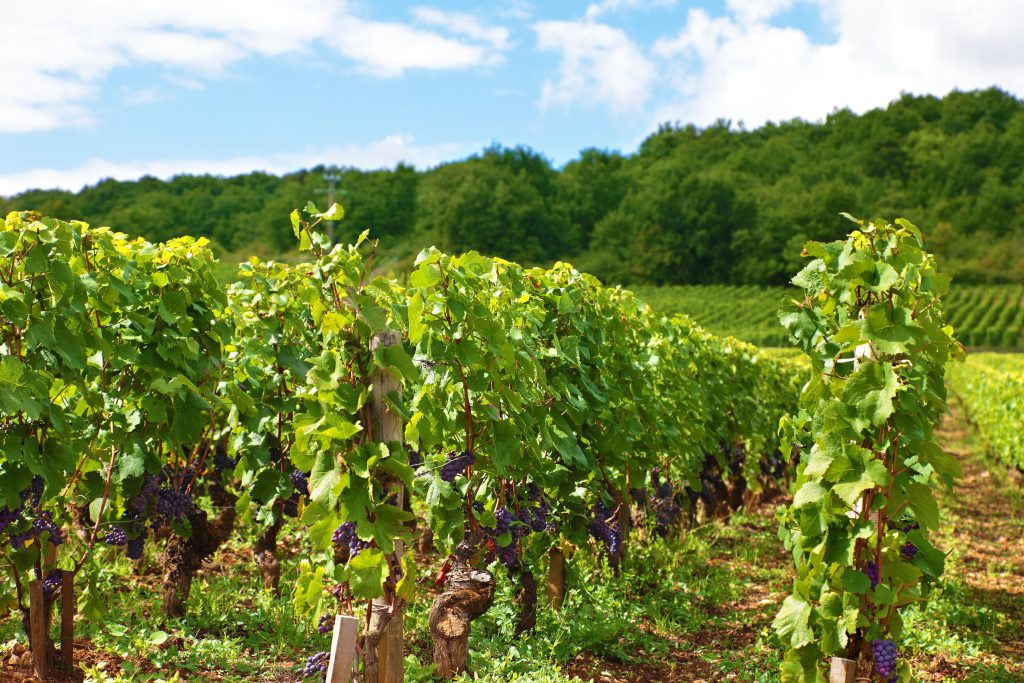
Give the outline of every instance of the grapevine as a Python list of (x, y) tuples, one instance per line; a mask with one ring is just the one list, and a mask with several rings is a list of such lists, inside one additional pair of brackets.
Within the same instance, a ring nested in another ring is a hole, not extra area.
[(781, 512), (781, 537), (797, 562), (793, 593), (785, 599), (774, 625), (788, 651), (782, 666), (782, 681), (816, 681), (823, 673), (828, 655), (864, 661), (873, 649), (876, 672), (885, 680), (896, 674), (895, 648), (902, 631), (901, 606), (924, 602), (943, 571), (945, 554), (931, 543), (927, 534), (939, 528), (940, 516), (934, 488), (951, 485), (960, 474), (958, 462), (937, 445), (933, 429), (947, 408), (943, 377), (947, 361), (962, 357), (962, 348), (943, 319), (942, 299), (951, 280), (937, 271), (933, 258), (924, 249), (920, 230), (901, 218), (892, 223), (859, 221), (846, 241), (807, 244), (803, 252), (814, 259), (792, 280), (806, 295), (784, 303), (779, 318), (811, 361), (812, 377), (802, 391), (799, 413), (783, 423), (786, 440), (800, 454), (793, 505)]

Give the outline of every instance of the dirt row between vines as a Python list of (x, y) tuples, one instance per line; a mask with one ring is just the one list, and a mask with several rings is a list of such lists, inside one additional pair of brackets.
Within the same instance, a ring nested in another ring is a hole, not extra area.
[[(991, 626), (986, 634), (996, 646), (971, 657), (959, 657), (940, 652), (915, 656), (912, 663), (922, 682), (971, 681), (999, 682), (1024, 681), (1024, 489), (1019, 477), (1005, 473), (985, 457), (977, 437), (955, 405), (937, 432), (942, 446), (961, 461), (965, 475), (952, 495), (944, 493), (939, 497), (944, 521), (938, 545), (950, 550), (946, 579), (966, 586), (967, 610), (983, 610)], [(711, 683), (717, 681), (747, 681), (778, 680), (774, 666), (758, 665), (766, 653), (765, 633), (792, 584), (788, 577), (773, 583), (757, 586), (740, 601), (705, 608), (725, 621), (690, 634), (664, 634), (673, 649), (654, 666), (627, 666), (581, 654), (568, 668), (572, 673), (592, 683)], [(728, 544), (708, 560), (710, 567), (729, 572), (739, 580), (750, 574), (750, 568), (734, 561)], [(777, 541), (775, 554), (763, 558), (767, 564), (789, 565), (790, 557)], [(773, 517), (775, 505), (762, 505), (754, 513)], [(948, 629), (954, 634), (967, 628), (956, 624)], [(640, 623), (637, 628), (651, 628)]]

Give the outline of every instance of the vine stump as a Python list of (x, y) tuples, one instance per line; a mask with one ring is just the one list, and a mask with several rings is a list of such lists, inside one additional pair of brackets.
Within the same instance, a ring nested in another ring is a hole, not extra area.
[(437, 674), (446, 679), (450, 679), (467, 670), (468, 650), (468, 639), (472, 621), (487, 611), (493, 602), (495, 591), (495, 579), (489, 572), (470, 568), (463, 560), (457, 559), (448, 576), (445, 592), (435, 599), (429, 614), (429, 625), (434, 647), (434, 663)]

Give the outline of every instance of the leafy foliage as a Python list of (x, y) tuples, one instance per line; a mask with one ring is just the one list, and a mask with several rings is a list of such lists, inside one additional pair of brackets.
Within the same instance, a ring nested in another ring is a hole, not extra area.
[[(932, 429), (946, 410), (944, 376), (946, 362), (961, 357), (962, 349), (943, 320), (942, 299), (950, 279), (937, 272), (933, 258), (923, 250), (920, 230), (901, 218), (894, 224), (861, 222), (845, 241), (806, 244), (804, 254), (814, 258), (793, 280), (806, 297), (785, 302), (778, 316), (810, 360), (813, 374), (801, 393), (799, 415), (785, 422), (786, 437), (801, 452), (793, 504), (781, 514), (781, 536), (797, 567), (792, 592), (779, 611), (774, 627), (789, 650), (782, 668), (783, 681), (823, 681), (823, 657), (840, 654), (854, 660), (866, 656), (869, 642), (898, 639), (902, 630), (900, 608), (924, 601), (943, 570), (944, 554), (927, 540), (941, 522), (933, 488), (942, 482), (949, 486), (960, 473), (957, 461), (937, 445)], [(917, 548), (914, 554), (900, 552), (908, 541)], [(900, 668), (899, 680), (909, 680), (909, 668)], [(889, 666), (891, 649), (886, 645), (884, 662)]]
[(970, 420), (978, 429), (986, 445), (1006, 465), (1024, 471), (1024, 363), (1019, 358), (990, 355), (972, 357), (961, 366), (951, 366), (949, 370), (949, 382), (952, 390), (962, 401)]
[[(565, 538), (617, 566), (629, 536), (623, 519), (633, 490), (675, 500), (725, 476), (757, 486), (763, 475), (757, 458), (731, 460), (733, 452), (773, 453), (778, 450), (777, 421), (794, 408), (801, 368), (766, 357), (744, 342), (710, 336), (686, 317), (660, 318), (625, 289), (607, 288), (567, 264), (535, 269), (472, 252), (456, 256), (424, 249), (404, 283), (372, 271), (374, 252), (363, 233), (352, 246), (333, 246), (319, 228), (344, 216), (338, 204), (321, 213), (313, 204), (291, 216), (294, 236), (310, 261), (294, 265), (250, 260), (225, 295), (212, 276), (212, 256), (204, 242), (183, 238), (159, 246), (109, 231), (23, 213), (8, 216), (0, 245), (3, 409), (0, 424), (1, 533), (19, 541), (3, 551), (19, 572), (43, 573), (45, 542), (57, 544), (73, 522), (88, 528), (70, 544), (88, 551), (57, 561), (88, 576), (81, 604), (88, 617), (97, 617), (103, 602), (91, 584), (101, 565), (90, 551), (99, 539), (137, 559), (157, 525), (186, 538), (195, 532), (206, 488), (233, 486), (241, 518), (274, 529), (283, 516), (299, 516), (313, 552), (301, 565), (293, 596), (296, 611), (317, 618), (352, 608), (352, 601), (386, 596), (389, 602), (413, 599), (418, 571), (411, 556), (399, 557), (398, 542), (411, 540), (412, 510), (422, 513), (443, 553), (468, 539), (477, 545), (473, 563), (486, 564), (497, 557), (514, 572)], [(376, 399), (404, 419), (400, 440), (382, 442), (371, 406)], [(3, 603), (24, 606), (21, 581), (3, 581)], [(399, 383), (403, 392), (379, 393), (385, 373)], [(385, 331), (399, 339), (396, 345), (377, 345)], [(502, 164), (533, 164), (513, 156)]]
[[(202, 455), (199, 445), (212, 433), (220, 401), (216, 395), (224, 330), (213, 312), (223, 306), (224, 296), (212, 274), (212, 256), (205, 241), (182, 237), (160, 245), (77, 222), (68, 223), (28, 213), (8, 215), (0, 232), (0, 460), (0, 509), (13, 510), (24, 502), (23, 493), (31, 480), (39, 485), (22, 521), (5, 528), (12, 540), (32, 518), (48, 522), (48, 536), (27, 545), (12, 542), (3, 546), (4, 561), (22, 575), (32, 566), (40, 576), (44, 564), (42, 540), (56, 543), (60, 528), (67, 528), (72, 510), (86, 509), (92, 522), (81, 552), (77, 537), (71, 536), (57, 562), (63, 567), (81, 569), (97, 539), (100, 527), (116, 520), (133, 540), (147, 532), (141, 515), (157, 491), (144, 491), (145, 484), (161, 478), (187, 490), (197, 474), (191, 464)], [(17, 590), (17, 604), (24, 605), (20, 581), (14, 586), (4, 581), (0, 591)], [(188, 534), (186, 523), (175, 525), (179, 533)]]

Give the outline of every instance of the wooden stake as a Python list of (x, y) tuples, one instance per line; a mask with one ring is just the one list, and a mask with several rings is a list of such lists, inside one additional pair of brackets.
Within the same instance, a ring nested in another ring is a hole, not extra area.
[[(396, 375), (380, 368), (372, 378), (372, 401), (373, 439), (379, 443), (403, 442), (403, 428), (401, 416), (389, 408), (386, 398), (391, 393), (401, 393), (401, 381)], [(403, 612), (399, 608), (385, 626), (377, 651), (379, 673), (377, 681), (369, 681), (366, 683), (404, 683), (404, 657)], [(401, 344), (401, 335), (394, 331), (384, 331), (374, 335), (369, 346), (371, 351)], [(388, 607), (386, 597), (374, 598), (368, 632), (374, 632), (379, 625), (381, 616)], [(399, 484), (395, 490), (397, 497), (396, 506), (401, 510), (404, 506), (404, 487)], [(395, 541), (395, 555), (400, 561), (404, 552), (403, 542)]]
[(549, 604), (557, 611), (559, 611), (564, 600), (565, 592), (565, 556), (560, 546), (555, 545), (549, 550), (549, 567), (547, 589), (547, 593)]
[(355, 617), (337, 615), (335, 621), (331, 649), (331, 655), (325, 683), (347, 683), (351, 680), (356, 650), (356, 644), (359, 628), (359, 619)]
[(46, 542), (43, 563), (43, 568), (48, 570), (56, 565), (57, 550), (57, 546), (50, 542)]
[(75, 603), (74, 586), (74, 573), (65, 569), (62, 573), (61, 598), (61, 653), (62, 667), (65, 673), (72, 673), (74, 668), (73, 660)]
[(831, 664), (829, 683), (854, 683), (856, 674), (856, 661), (839, 657), (832, 657)]
[(30, 644), (33, 657), (33, 665), (36, 678), (42, 681), (48, 681), (52, 670), (49, 658), (49, 637), (42, 580), (35, 579), (29, 582), (30, 604)]
[[(378, 644), (376, 648), (377, 658), (376, 666), (378, 673), (375, 683), (402, 683), (404, 679), (404, 610), (398, 608), (383, 627)], [(381, 628), (381, 624), (389, 609), (384, 599), (380, 598), (373, 601), (369, 624), (368, 634)]]

